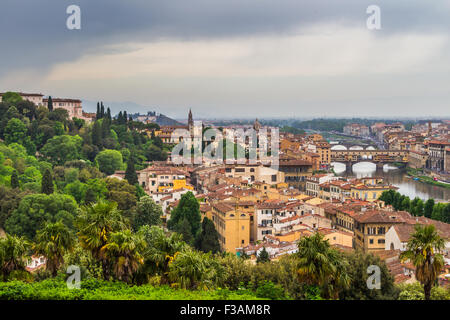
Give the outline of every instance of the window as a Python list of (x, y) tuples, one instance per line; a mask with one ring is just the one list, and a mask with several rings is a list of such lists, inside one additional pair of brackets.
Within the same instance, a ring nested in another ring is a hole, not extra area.
[(273, 175), (271, 176), (272, 182), (276, 182), (277, 180), (277, 175)]
[(369, 239), (369, 243), (372, 244), (373, 244), (373, 239)]
[(254, 168), (250, 168), (250, 172), (255, 172), (255, 169)]
[(235, 172), (240, 173), (244, 173), (245, 172), (245, 168), (237, 168), (236, 167)]
[(378, 239), (378, 244), (384, 244), (385, 243), (385, 239)]

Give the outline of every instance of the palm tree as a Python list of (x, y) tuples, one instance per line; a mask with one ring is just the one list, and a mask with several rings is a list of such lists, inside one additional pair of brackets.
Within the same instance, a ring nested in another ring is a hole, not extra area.
[(72, 249), (74, 245), (74, 239), (72, 234), (68, 228), (60, 220), (59, 222), (46, 224), (44, 228), (38, 231), (36, 237), (36, 243), (34, 247), (35, 252), (46, 257), (46, 268), (51, 272), (52, 276), (56, 276), (58, 270), (64, 261), (64, 254)]
[(156, 274), (160, 276), (162, 284), (168, 282), (169, 265), (171, 261), (173, 261), (177, 254), (183, 250), (187, 245), (182, 239), (181, 235), (177, 233), (166, 234), (162, 228), (157, 226), (143, 226), (139, 231), (143, 236), (147, 244), (147, 246), (144, 252), (145, 263), (143, 268), (147, 274)]
[(23, 237), (21, 237), (6, 235), (6, 238), (0, 239), (0, 270), (4, 278), (6, 279), (12, 271), (24, 271), (29, 259), (27, 254), (30, 248), (29, 242)]
[(120, 210), (117, 209), (117, 204), (114, 202), (99, 201), (97, 204), (85, 206), (81, 210), (76, 221), (76, 224), (79, 230), (78, 235), (81, 247), (91, 252), (92, 256), (101, 262), (102, 266), (104, 279), (109, 279), (110, 264), (102, 249), (108, 243), (112, 233), (126, 229), (126, 225), (125, 220)]
[(316, 285), (322, 288), (326, 296), (337, 298), (340, 288), (347, 287), (350, 281), (347, 271), (347, 262), (337, 250), (331, 248), (327, 240), (323, 240), (323, 235), (317, 233), (312, 236), (302, 238), (299, 242), (298, 246), (299, 250), (297, 254), (299, 258), (298, 263), (298, 274), (301, 281), (309, 285)]
[(168, 275), (173, 284), (176, 284), (182, 288), (187, 289), (200, 289), (198, 288), (206, 289), (215, 285), (221, 277), (223, 267), (212, 257), (211, 253), (204, 253), (200, 251), (193, 250), (192, 248), (186, 247), (185, 249), (177, 254), (174, 259), (169, 262), (169, 273)]
[(445, 241), (438, 234), (433, 224), (425, 226), (415, 225), (415, 231), (408, 242), (406, 250), (400, 255), (401, 261), (410, 260), (414, 265), (416, 269), (416, 279), (422, 284), (424, 291), (425, 299), (430, 301), (431, 290), (436, 281), (438, 276), (444, 265), (444, 260), (441, 253), (445, 247)]
[(140, 234), (133, 234), (131, 230), (126, 230), (117, 232), (111, 234), (109, 242), (101, 249), (105, 254), (114, 264), (114, 272), (118, 279), (122, 280), (128, 283), (134, 273), (138, 271), (139, 267), (144, 264), (144, 259), (142, 253), (146, 246), (145, 238)]

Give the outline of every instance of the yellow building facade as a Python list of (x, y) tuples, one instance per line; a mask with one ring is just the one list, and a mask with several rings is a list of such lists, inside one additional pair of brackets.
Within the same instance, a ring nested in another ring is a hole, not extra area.
[(212, 205), (212, 219), (219, 235), (219, 240), (222, 250), (232, 253), (236, 253), (240, 249), (250, 244), (250, 214), (235, 208), (229, 204), (223, 203), (217, 203)]

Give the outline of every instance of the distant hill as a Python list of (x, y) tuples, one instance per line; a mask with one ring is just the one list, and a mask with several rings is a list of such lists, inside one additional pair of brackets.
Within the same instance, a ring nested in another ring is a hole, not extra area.
[(161, 114), (157, 116), (156, 123), (160, 126), (174, 126), (183, 125), (183, 123), (181, 123), (175, 120), (164, 115)]
[(156, 122), (159, 126), (174, 126), (183, 125), (183, 123), (181, 123), (163, 114), (159, 114), (154, 111), (150, 111), (146, 113), (148, 114), (139, 114), (141, 113), (128, 114), (134, 119), (132, 120), (140, 121), (144, 121), (148, 120)]

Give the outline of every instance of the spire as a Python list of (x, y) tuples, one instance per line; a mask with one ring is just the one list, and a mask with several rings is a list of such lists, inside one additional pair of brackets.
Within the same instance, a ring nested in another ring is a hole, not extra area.
[(257, 117), (254, 123), (253, 128), (255, 131), (259, 131), (261, 127), (261, 125), (258, 120)]
[(188, 124), (189, 128), (193, 127), (194, 123), (193, 122), (193, 118), (191, 109), (189, 110), (188, 119)]

